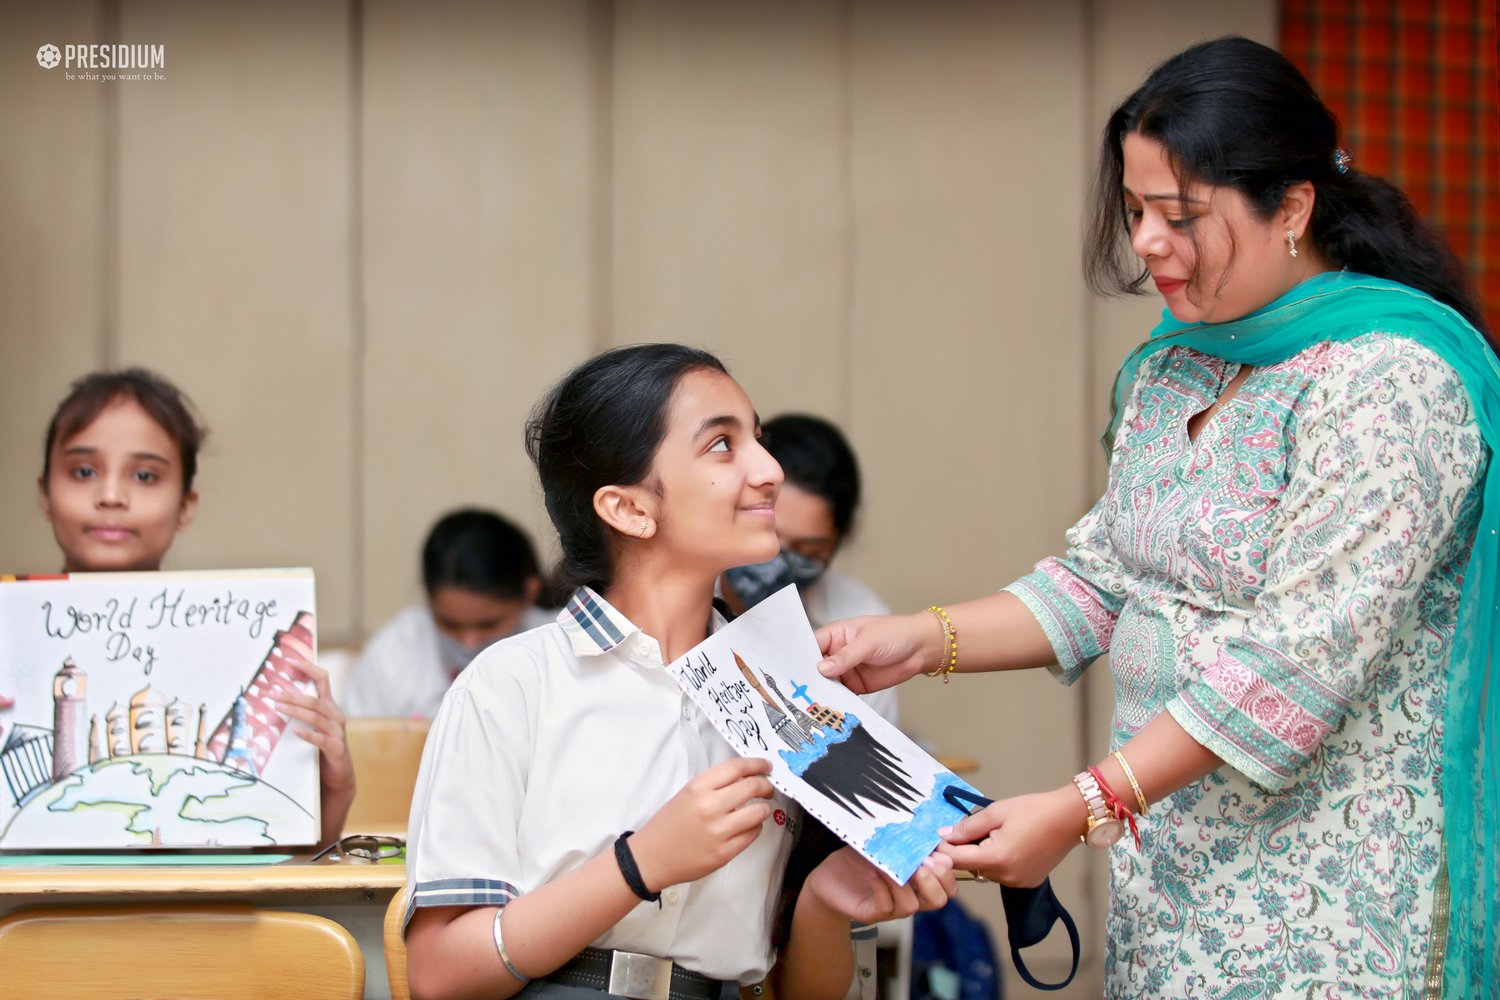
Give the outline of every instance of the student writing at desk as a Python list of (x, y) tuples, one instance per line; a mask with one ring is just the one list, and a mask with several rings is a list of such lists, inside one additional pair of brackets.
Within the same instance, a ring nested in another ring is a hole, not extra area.
[[(186, 396), (170, 381), (140, 368), (115, 372), (96, 372), (77, 380), (57, 408), (47, 429), (42, 473), (38, 481), (42, 511), (51, 524), (67, 572), (157, 571), (178, 534), (193, 524), (199, 497), (193, 488), (198, 452), (206, 434)], [(316, 664), (314, 651), (290, 636), (286, 640), (300, 657), (287, 661), (316, 686), (316, 696), (285, 688), (277, 706), (296, 723), (295, 732), (320, 749), (322, 841), (337, 839), (355, 793), (355, 776), (345, 740), (343, 716), (331, 697), (327, 673)]]

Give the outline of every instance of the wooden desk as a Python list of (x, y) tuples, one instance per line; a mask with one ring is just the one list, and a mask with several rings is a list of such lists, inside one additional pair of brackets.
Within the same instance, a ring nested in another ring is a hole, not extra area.
[(383, 951), (382, 924), (386, 906), (407, 877), (404, 863), (310, 863), (305, 855), (275, 865), (116, 867), (94, 866), (6, 867), (0, 862), (0, 913), (40, 905), (54, 905), (175, 901), (196, 903), (233, 900), (253, 905), (316, 913), (341, 923), (355, 937), (365, 958), (367, 1000), (381, 1000), (390, 996)]
[(279, 864), (235, 866), (71, 866), (6, 868), (0, 860), (0, 908), (13, 909), (23, 905), (97, 902), (106, 899), (118, 902), (171, 899), (205, 902), (235, 899), (256, 905), (293, 906), (308, 902), (323, 904), (387, 903), (406, 880), (404, 863), (309, 863), (304, 855)]

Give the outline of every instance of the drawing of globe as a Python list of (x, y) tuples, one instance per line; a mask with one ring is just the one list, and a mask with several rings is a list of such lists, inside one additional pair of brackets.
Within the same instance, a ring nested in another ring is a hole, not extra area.
[(24, 802), (0, 836), (0, 847), (116, 848), (134, 846), (197, 847), (232, 846), (238, 847), (293, 843), (308, 839), (311, 815), (280, 789), (214, 761), (164, 754), (121, 756), (80, 770), (40, 790)]

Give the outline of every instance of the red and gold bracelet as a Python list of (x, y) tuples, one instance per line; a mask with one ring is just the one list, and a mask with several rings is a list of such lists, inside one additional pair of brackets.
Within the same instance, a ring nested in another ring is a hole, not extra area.
[(1142, 844), (1135, 813), (1131, 811), (1109, 785), (1098, 767), (1090, 766), (1087, 771), (1094, 777), (1100, 788), (1106, 807), (1119, 819), (1128, 823), (1138, 851), (1141, 850)]

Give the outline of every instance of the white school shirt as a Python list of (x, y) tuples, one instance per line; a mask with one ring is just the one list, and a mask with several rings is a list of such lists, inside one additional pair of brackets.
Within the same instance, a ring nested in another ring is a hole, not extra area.
[[(614, 840), (626, 830), (639, 830), (692, 776), (736, 754), (666, 670), (657, 643), (587, 587), (580, 588), (554, 623), (501, 641), (484, 651), (454, 682), (435, 718), (425, 747), (408, 828), (408, 923), (416, 906), (500, 906), (612, 849)], [(660, 907), (643, 901), (592, 945), (656, 955), (709, 977), (751, 983), (764, 979), (773, 962), (771, 927), (797, 820), (788, 799), (777, 792), (772, 812), (755, 841), (731, 862), (704, 878), (662, 890)], [(714, 613), (711, 631), (724, 622)]]
[[(799, 594), (810, 622), (815, 629), (842, 619), (868, 615), (888, 615), (890, 610), (874, 591), (860, 581), (830, 567), (810, 585), (799, 589)], [(860, 697), (892, 725), (899, 725), (899, 712), (896, 688), (890, 688)]]
[[(346, 683), (341, 704), (348, 715), (432, 719), (454, 678), (441, 659), (438, 630), (428, 605), (422, 604), (406, 608), (379, 629), (365, 645)], [(554, 621), (556, 611), (531, 606), (523, 616), (520, 628), (526, 631)]]

